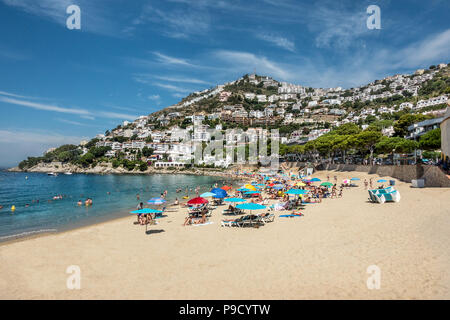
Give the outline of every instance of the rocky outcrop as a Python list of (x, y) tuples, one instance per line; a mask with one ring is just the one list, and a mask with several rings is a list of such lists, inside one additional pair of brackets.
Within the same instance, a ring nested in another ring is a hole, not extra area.
[(112, 163), (100, 163), (93, 167), (85, 168), (71, 164), (58, 162), (52, 162), (50, 163), (41, 163), (33, 167), (23, 170), (17, 167), (7, 169), (11, 172), (34, 172), (47, 173), (51, 172), (58, 173), (64, 173), (69, 172), (73, 173), (94, 174), (182, 174), (205, 175), (226, 177), (230, 177), (233, 170), (232, 168), (224, 169), (212, 169), (192, 168), (188, 169), (174, 168), (173, 169), (167, 168), (157, 169), (153, 167), (149, 167), (146, 171), (141, 171), (137, 169), (130, 171), (122, 167), (113, 168)]

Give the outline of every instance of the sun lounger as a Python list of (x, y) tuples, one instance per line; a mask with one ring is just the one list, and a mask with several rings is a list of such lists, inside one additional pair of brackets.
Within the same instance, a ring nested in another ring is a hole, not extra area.
[(267, 213), (260, 215), (261, 221), (264, 223), (272, 222), (274, 221), (275, 215), (270, 213)]
[(222, 220), (221, 222), (221, 226), (224, 227), (226, 226), (231, 227), (233, 226), (240, 227), (239, 223), (243, 218), (242, 216), (241, 218), (230, 220)]
[(371, 202), (378, 203), (385, 203), (386, 201), (391, 202), (399, 202), (401, 197), (399, 191), (394, 189), (393, 187), (388, 187), (384, 189), (380, 189), (368, 190), (369, 194), (369, 198)]

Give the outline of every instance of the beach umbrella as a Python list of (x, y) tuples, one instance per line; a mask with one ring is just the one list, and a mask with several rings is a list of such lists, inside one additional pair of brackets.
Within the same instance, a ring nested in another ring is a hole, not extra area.
[(255, 191), (248, 191), (243, 194), (258, 194), (261, 192)]
[(244, 185), (244, 188), (254, 191), (256, 191), (256, 189), (253, 185), (249, 184), (245, 184), (247, 185)]
[(345, 184), (349, 183), (349, 180), (348, 179), (344, 179), (343, 182)]
[(273, 189), (279, 190), (285, 188), (281, 185), (276, 185), (278, 186), (274, 186)]
[(294, 185), (297, 186), (303, 187), (301, 186), (306, 186), (306, 184), (302, 182), (298, 182)]
[(205, 198), (208, 197), (213, 197), (217, 194), (210, 192), (206, 192), (202, 194), (199, 196)]
[(153, 205), (160, 205), (166, 202), (166, 200), (162, 198), (153, 198), (149, 200), (148, 199), (147, 203)]
[(333, 186), (333, 183), (329, 182), (324, 182), (319, 185), (329, 187)]
[(227, 202), (231, 202), (235, 203), (240, 202), (246, 202), (246, 200), (241, 198), (228, 198), (223, 201)]
[(220, 188), (226, 191), (230, 190), (231, 189), (233, 188), (229, 186), (224, 186)]
[(353, 177), (355, 178), (351, 178), (350, 180), (354, 181), (358, 181), (361, 179), (357, 178)]
[(227, 192), (224, 190), (219, 188), (215, 188), (210, 191), (215, 194), (213, 197), (218, 198), (225, 198), (227, 196)]
[(309, 181), (314, 182), (319, 182), (322, 180), (318, 178), (313, 178)]
[(159, 213), (163, 213), (163, 211), (159, 210), (152, 209), (148, 208), (144, 208), (144, 209), (137, 210), (129, 212), (132, 214), (146, 214)]
[(243, 210), (257, 210), (264, 209), (267, 207), (265, 206), (260, 204), (252, 203), (244, 203), (236, 206), (236, 208)]
[(246, 188), (241, 188), (236, 190), (241, 192), (252, 191)]
[(386, 182), (388, 181), (384, 179), (379, 179), (381, 180), (377, 180), (377, 182), (381, 183)]
[(308, 190), (298, 189), (291, 189), (287, 191), (286, 194), (301, 195), (305, 194), (309, 192)]
[(187, 204), (203, 204), (208, 203), (208, 200), (204, 199), (206, 198), (199, 197), (195, 197), (197, 198), (194, 198), (188, 201)]

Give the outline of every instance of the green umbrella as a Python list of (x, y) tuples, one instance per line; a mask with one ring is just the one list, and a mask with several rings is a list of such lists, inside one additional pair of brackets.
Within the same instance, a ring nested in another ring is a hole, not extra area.
[(333, 183), (329, 182), (324, 182), (319, 185), (329, 187), (333, 186)]

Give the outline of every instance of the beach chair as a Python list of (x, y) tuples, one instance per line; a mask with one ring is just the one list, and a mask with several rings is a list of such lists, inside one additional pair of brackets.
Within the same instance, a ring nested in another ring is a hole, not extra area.
[(231, 227), (235, 226), (236, 227), (241, 227), (240, 223), (241, 223), (244, 217), (240, 217), (240, 218), (229, 220), (222, 220), (221, 222), (221, 226), (224, 227), (226, 226)]
[(266, 213), (261, 215), (260, 216), (261, 220), (263, 223), (267, 223), (272, 222), (274, 221), (275, 215), (270, 213)]
[(253, 215), (247, 215), (246, 217), (245, 215), (239, 223), (240, 226), (243, 227), (247, 226), (254, 227), (258, 227), (262, 224), (264, 224), (264, 223), (261, 218), (261, 217)]

